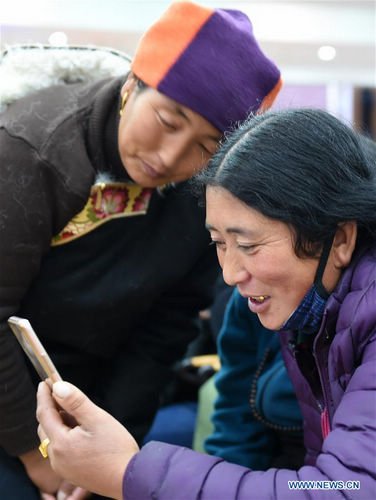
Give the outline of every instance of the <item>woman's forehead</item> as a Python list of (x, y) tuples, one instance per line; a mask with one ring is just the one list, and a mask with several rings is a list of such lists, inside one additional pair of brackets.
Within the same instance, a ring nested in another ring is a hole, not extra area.
[(207, 224), (215, 226), (215, 224), (231, 224), (236, 222), (239, 227), (244, 225), (256, 219), (263, 218), (262, 214), (253, 209), (231, 194), (230, 192), (223, 188), (218, 186), (207, 186), (206, 191), (206, 204)]
[(283, 222), (265, 216), (261, 212), (241, 201), (224, 188), (216, 186), (207, 186), (206, 191), (206, 227), (210, 230), (224, 231), (229, 234), (237, 234), (252, 237), (261, 236), (261, 234), (272, 233), (276, 232), (291, 233), (289, 226)]

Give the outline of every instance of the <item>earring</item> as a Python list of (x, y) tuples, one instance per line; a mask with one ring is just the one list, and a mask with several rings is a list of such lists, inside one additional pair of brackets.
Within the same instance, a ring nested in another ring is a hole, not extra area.
[(127, 101), (128, 95), (128, 91), (126, 91), (122, 97), (120, 110), (119, 111), (120, 116), (122, 116), (125, 105)]

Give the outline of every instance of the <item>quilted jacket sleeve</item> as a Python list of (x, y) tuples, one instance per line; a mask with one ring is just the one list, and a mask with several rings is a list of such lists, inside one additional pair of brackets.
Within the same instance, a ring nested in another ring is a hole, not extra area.
[[(149, 443), (133, 458), (126, 471), (123, 484), (124, 497), (128, 500), (142, 500), (152, 498), (160, 500), (180, 499), (201, 500), (248, 500), (254, 498), (258, 500), (313, 499), (355, 499), (364, 500), (376, 497), (376, 477), (375, 454), (376, 428), (376, 331), (371, 337), (364, 350), (361, 363), (354, 373), (334, 416), (332, 430), (324, 441), (315, 466), (304, 466), (297, 471), (270, 469), (264, 472), (253, 471), (244, 467), (227, 463), (221, 459), (197, 453), (187, 449), (156, 442)], [(306, 481), (298, 486), (288, 481)]]

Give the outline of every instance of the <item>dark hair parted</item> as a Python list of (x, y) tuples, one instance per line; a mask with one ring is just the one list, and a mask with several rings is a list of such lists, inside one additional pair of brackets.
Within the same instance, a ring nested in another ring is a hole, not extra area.
[(358, 244), (376, 241), (376, 149), (369, 145), (366, 152), (359, 135), (333, 116), (324, 111), (311, 109), (298, 109), (278, 112), (270, 112), (250, 118), (230, 135), (204, 171), (196, 179), (199, 186), (217, 186), (225, 189), (242, 202), (260, 212), (265, 216), (288, 224), (295, 234), (295, 251), (298, 256), (317, 256), (326, 241), (333, 236), (338, 224), (347, 221), (356, 221), (358, 228)]

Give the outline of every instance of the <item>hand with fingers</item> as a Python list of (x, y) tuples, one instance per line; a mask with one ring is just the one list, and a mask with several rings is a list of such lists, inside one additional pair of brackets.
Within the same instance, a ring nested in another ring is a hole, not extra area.
[[(48, 449), (48, 455), (52, 468), (58, 476), (84, 490), (90, 491), (112, 498), (122, 498), (122, 481), (125, 470), (130, 460), (139, 450), (136, 442), (124, 427), (113, 417), (90, 401), (78, 388), (66, 382), (57, 382), (53, 384), (52, 391), (47, 384), (42, 382), (39, 386), (37, 397), (38, 404), (37, 411), (37, 418), (39, 422), (38, 434), (41, 440), (49, 439)], [(72, 496), (73, 493), (65, 499), (80, 499), (86, 497)], [(66, 417), (61, 410), (71, 416), (68, 426)]]

